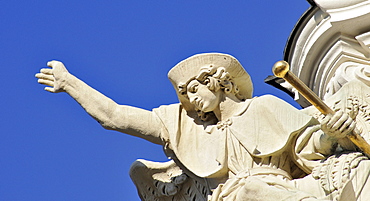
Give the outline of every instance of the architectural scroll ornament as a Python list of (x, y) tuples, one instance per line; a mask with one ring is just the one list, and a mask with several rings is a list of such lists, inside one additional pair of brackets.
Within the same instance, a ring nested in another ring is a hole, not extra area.
[(370, 86), (370, 65), (357, 64), (352, 62), (347, 62), (346, 65), (342, 65), (341, 67), (337, 69), (334, 76), (330, 79), (328, 84), (326, 88), (326, 92), (324, 96), (324, 100), (336, 93), (342, 86), (350, 81), (354, 80), (358, 80), (369, 86)]
[[(312, 6), (300, 19), (290, 37), (286, 46), (284, 58), (292, 67), (292, 72), (296, 75), (317, 94), (323, 99), (334, 93), (330, 90), (338, 90), (340, 87), (339, 83), (345, 82), (350, 80), (340, 80), (343, 79), (354, 78), (354, 74), (350, 75), (349, 68), (366, 66), (370, 66), (370, 30), (369, 26), (370, 16), (370, 0), (364, 0), (345, 1), (335, 0), (315, 0), (311, 2)], [(302, 107), (306, 107), (310, 105), (301, 96), (297, 96), (296, 100)], [(333, 76), (336, 83), (329, 83)], [(345, 69), (347, 75), (340, 75)], [(289, 84), (287, 88), (289, 91)]]

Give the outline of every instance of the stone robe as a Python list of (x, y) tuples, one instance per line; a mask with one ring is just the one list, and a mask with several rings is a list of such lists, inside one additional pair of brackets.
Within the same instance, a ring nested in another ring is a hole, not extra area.
[[(251, 182), (252, 186), (259, 188), (264, 185), (272, 189), (265, 191), (266, 199), (259, 196), (259, 200), (299, 200), (314, 197), (297, 189), (292, 179), (302, 177), (310, 171), (310, 165), (305, 166), (305, 162), (298, 152), (304, 151), (306, 147), (314, 147), (311, 137), (317, 127), (318, 122), (310, 116), (304, 114), (287, 103), (273, 96), (267, 95), (246, 101), (242, 110), (235, 114), (229, 119), (219, 122), (215, 125), (210, 125), (197, 119), (193, 113), (188, 113), (178, 104), (162, 106), (154, 111), (162, 122), (162, 137), (175, 160), (192, 173), (199, 177), (209, 179), (209, 188), (214, 190), (211, 200), (239, 200), (238, 196), (242, 196), (243, 200), (254, 200), (255, 197), (244, 198), (257, 189), (246, 189), (246, 183)], [(307, 133), (303, 138), (301, 133)], [(296, 144), (298, 137), (300, 144)], [(255, 185), (260, 181), (262, 185)], [(321, 154), (316, 155), (323, 158)]]

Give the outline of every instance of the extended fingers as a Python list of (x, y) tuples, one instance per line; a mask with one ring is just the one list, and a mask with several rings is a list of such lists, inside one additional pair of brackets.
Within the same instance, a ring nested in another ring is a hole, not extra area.
[(354, 120), (353, 119), (348, 117), (348, 119), (346, 119), (346, 120), (341, 126), (339, 129), (340, 132), (342, 132), (348, 129), (353, 125), (351, 124), (355, 124)]
[(54, 93), (55, 93), (55, 89), (51, 87), (45, 87), (44, 90), (47, 91)]
[(58, 69), (60, 71), (59, 65), (61, 64), (63, 68), (64, 68), (63, 64), (61, 62), (57, 61), (51, 61), (47, 63), (47, 66), (52, 68), (42, 68), (39, 73), (36, 74), (35, 77), (38, 78), (38, 83), (48, 86), (49, 87), (45, 87), (44, 90), (54, 93), (56, 93), (60, 91), (54, 87), (58, 86), (58, 82), (57, 84), (55, 77), (56, 73), (58, 73)]
[[(337, 112), (332, 116), (327, 115), (329, 116), (325, 117), (325, 119), (327, 118), (328, 119), (326, 125), (328, 129), (333, 129), (335, 124), (336, 127), (337, 125), (338, 120), (340, 120), (343, 115), (343, 111), (339, 111)], [(343, 123), (342, 121), (341, 125)]]
[(53, 87), (54, 87), (54, 82), (49, 80), (42, 79), (38, 79), (38, 83)]
[(353, 120), (351, 124), (350, 125), (347, 130), (350, 132), (354, 130), (356, 127), (356, 121)]
[(38, 77), (38, 83), (43, 84), (49, 86), (54, 86), (54, 79), (53, 75), (49, 74), (49, 71), (47, 71), (52, 69), (43, 69), (42, 68), (41, 73), (37, 73), (35, 76), (37, 79)]
[[(351, 120), (347, 114), (342, 112), (341, 116), (339, 116), (339, 120), (338, 118), (334, 124), (333, 123), (332, 129), (337, 130), (343, 129), (341, 128), (344, 127), (344, 128), (348, 126), (349, 124), (347, 123), (351, 123)], [(348, 122), (346, 121), (350, 121), (350, 122)], [(346, 126), (344, 125), (347, 124)]]
[(329, 114), (325, 116), (321, 123), (323, 126), (327, 127), (327, 125), (330, 120), (332, 116), (333, 115)]
[(53, 75), (41, 73), (38, 73), (34, 76), (37, 78), (47, 80), (54, 81), (54, 79)]
[(53, 74), (53, 70), (49, 68), (44, 68), (40, 70), (41, 73), (51, 75)]
[(346, 113), (340, 110), (333, 115), (327, 115), (321, 123), (322, 129), (324, 132), (330, 136), (334, 136), (337, 138), (342, 138), (349, 134), (356, 126), (355, 120), (352, 118)]

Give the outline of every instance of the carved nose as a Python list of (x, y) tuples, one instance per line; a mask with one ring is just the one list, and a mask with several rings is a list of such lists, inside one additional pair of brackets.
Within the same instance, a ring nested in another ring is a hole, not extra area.
[(197, 99), (197, 97), (195, 96), (190, 96), (189, 99), (190, 103), (194, 104)]

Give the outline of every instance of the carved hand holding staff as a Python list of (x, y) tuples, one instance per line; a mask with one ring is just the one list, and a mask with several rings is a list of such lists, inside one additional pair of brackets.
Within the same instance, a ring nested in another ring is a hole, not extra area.
[[(273, 67), (273, 72), (276, 77), (282, 78), (289, 83), (295, 88), (297, 89), (299, 93), (303, 96), (324, 115), (334, 115), (335, 112), (320, 99), (312, 90), (308, 87), (296, 76), (289, 70), (289, 64), (285, 61), (277, 61)], [(362, 138), (357, 129), (355, 129), (347, 135), (348, 138), (370, 158), (370, 145)]]

